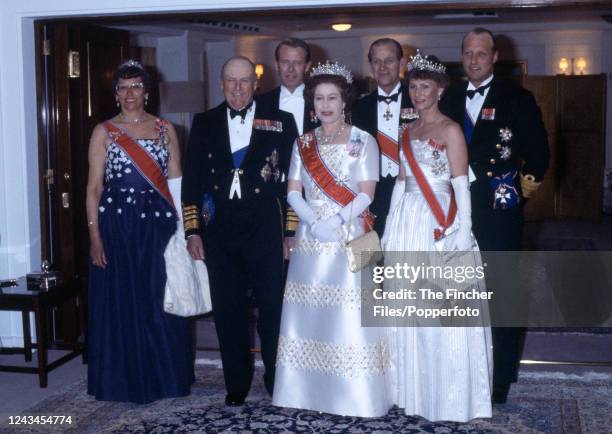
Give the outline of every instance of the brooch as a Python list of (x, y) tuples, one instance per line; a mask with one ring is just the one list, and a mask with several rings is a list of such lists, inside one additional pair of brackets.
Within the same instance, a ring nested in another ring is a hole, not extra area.
[(352, 139), (347, 143), (347, 147), (348, 155), (355, 158), (359, 157), (361, 153), (361, 151), (364, 145), (364, 142), (362, 141), (360, 136), (359, 135), (354, 138), (350, 138)]
[(298, 138), (299, 141), (302, 148), (309, 148), (311, 143), (315, 140), (315, 137), (313, 133), (309, 132), (304, 134)]
[(499, 134), (501, 141), (505, 143), (510, 141), (512, 139), (513, 135), (510, 129), (506, 127), (507, 128), (502, 128), (499, 130)]
[(254, 119), (253, 124), (253, 128), (258, 130), (278, 132), (283, 132), (283, 126), (281, 121), (262, 119)]

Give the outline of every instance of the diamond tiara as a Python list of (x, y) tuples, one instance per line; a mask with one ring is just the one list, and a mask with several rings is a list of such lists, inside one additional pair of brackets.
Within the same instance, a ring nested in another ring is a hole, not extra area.
[(121, 64), (119, 67), (119, 68), (130, 67), (134, 67), (144, 70), (144, 67), (138, 61), (131, 59), (129, 59)]
[(345, 66), (340, 64), (337, 62), (331, 63), (330, 61), (326, 61), (324, 64), (320, 63), (310, 71), (310, 78), (319, 75), (337, 75), (341, 76), (346, 80), (348, 84), (352, 83), (353, 79), (351, 71)]
[(442, 74), (446, 73), (446, 67), (439, 62), (427, 60), (428, 56), (421, 56), (420, 52), (417, 48), (417, 52), (415, 56), (411, 56), (408, 65), (408, 71), (417, 70), (424, 70)]

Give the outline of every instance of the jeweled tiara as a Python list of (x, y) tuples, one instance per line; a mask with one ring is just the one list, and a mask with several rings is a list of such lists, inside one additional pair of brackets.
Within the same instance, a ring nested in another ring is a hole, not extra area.
[(427, 60), (428, 56), (421, 56), (420, 52), (417, 48), (417, 52), (415, 56), (411, 56), (408, 65), (408, 71), (417, 70), (424, 70), (438, 73), (443, 74), (446, 72), (446, 67), (439, 62)]
[(330, 61), (326, 61), (324, 64), (320, 63), (310, 71), (310, 78), (319, 75), (337, 75), (342, 76), (346, 80), (348, 84), (351, 84), (353, 79), (351, 71), (347, 67), (336, 62), (332, 63)]
[(129, 59), (121, 64), (119, 67), (119, 68), (130, 67), (134, 67), (144, 70), (144, 68), (142, 65), (142, 64), (135, 60), (131, 59)]

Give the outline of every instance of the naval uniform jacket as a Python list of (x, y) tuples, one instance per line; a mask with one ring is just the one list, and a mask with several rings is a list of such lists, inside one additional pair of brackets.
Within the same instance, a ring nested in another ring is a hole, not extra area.
[[(541, 181), (548, 167), (549, 151), (546, 131), (543, 124), (541, 112), (532, 94), (527, 90), (509, 83), (504, 83), (494, 77), (479, 114), (470, 141), (466, 138), (469, 163), (477, 178), (471, 185), (472, 212), (474, 232), (482, 250), (519, 250), (522, 226), (522, 207), (526, 200), (521, 195), (520, 173), (534, 175), (536, 183)], [(451, 87), (446, 91), (440, 104), (441, 111), (451, 118), (465, 129), (464, 120), (466, 113), (466, 97), (467, 83)]]
[[(351, 110), (351, 120), (352, 124), (367, 132), (376, 138), (378, 131), (378, 88), (356, 102)], [(370, 207), (371, 212), (376, 216), (374, 227), (380, 238), (383, 235), (387, 216), (389, 209), (393, 188), (395, 183), (396, 177), (389, 176), (385, 177), (381, 176), (376, 188), (374, 199)], [(401, 95), (400, 112), (413, 107), (410, 101), (407, 86), (401, 84), (400, 89)], [(403, 124), (414, 121), (414, 117), (409, 118), (400, 114), (398, 128)]]
[[(207, 112), (197, 114), (194, 118), (185, 156), (182, 193), (183, 211), (186, 236), (205, 233), (206, 225), (217, 219), (223, 218), (229, 212), (239, 212), (250, 207), (272, 207), (277, 211), (279, 202), (283, 215), (286, 208), (286, 175), (288, 171), (293, 142), (298, 133), (292, 114), (277, 110), (270, 110), (263, 104), (256, 104), (251, 138), (244, 158), (239, 168), (235, 168), (231, 150), (227, 116), (227, 103), (223, 103)], [(240, 181), (241, 198), (229, 199), (230, 189), (237, 170)]]
[[(281, 86), (279, 86), (257, 97), (256, 100), (257, 104), (265, 106), (268, 110), (279, 110)], [(314, 118), (314, 108), (306, 100), (304, 106), (303, 128), (302, 132), (306, 133), (317, 127), (318, 123)]]

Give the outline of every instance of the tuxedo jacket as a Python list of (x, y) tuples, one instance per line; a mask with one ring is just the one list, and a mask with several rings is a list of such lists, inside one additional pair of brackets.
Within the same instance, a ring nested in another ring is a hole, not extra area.
[[(257, 104), (260, 104), (271, 110), (279, 110), (281, 86), (279, 86), (261, 95), (256, 98)], [(305, 101), (304, 108), (303, 132), (306, 133), (318, 126), (318, 121), (313, 121), (314, 115), (314, 108), (312, 105)]]
[[(494, 77), (475, 124), (471, 139), (467, 144), (469, 163), (478, 179), (472, 184), (472, 197), (474, 212), (481, 212), (494, 208), (501, 211), (513, 208), (495, 206), (495, 191), (491, 184), (493, 180), (516, 170), (517, 174), (513, 179), (514, 187), (521, 194), (519, 173), (534, 175), (536, 182), (541, 181), (548, 167), (549, 157), (549, 150), (546, 131), (542, 119), (542, 115), (531, 92), (521, 87), (500, 81)], [(458, 123), (464, 128), (465, 107), (467, 83), (448, 88), (440, 104), (441, 111)], [(520, 197), (516, 207), (522, 203)]]
[[(351, 120), (352, 124), (363, 130), (367, 131), (371, 135), (376, 138), (378, 130), (378, 91), (376, 90), (356, 101), (351, 110)], [(409, 97), (407, 86), (402, 84), (400, 88), (401, 92), (401, 109), (405, 109), (413, 107)], [(413, 119), (402, 118), (400, 115), (400, 124), (411, 122)]]
[[(251, 139), (245, 156), (239, 167), (235, 167), (231, 151), (227, 115), (227, 103), (223, 103), (207, 112), (195, 114), (184, 159), (182, 197), (185, 232), (186, 236), (201, 233), (203, 228), (201, 223), (202, 211), (215, 210), (213, 218), (217, 218), (230, 208), (232, 213), (246, 213), (249, 207), (267, 207), (275, 209), (274, 218), (279, 218), (278, 213), (279, 203), (283, 214), (286, 208), (286, 176), (288, 172), (293, 143), (298, 134), (292, 114), (277, 110), (271, 110), (263, 104), (256, 103)], [(239, 173), (241, 192), (241, 198), (228, 199), (235, 171)]]

